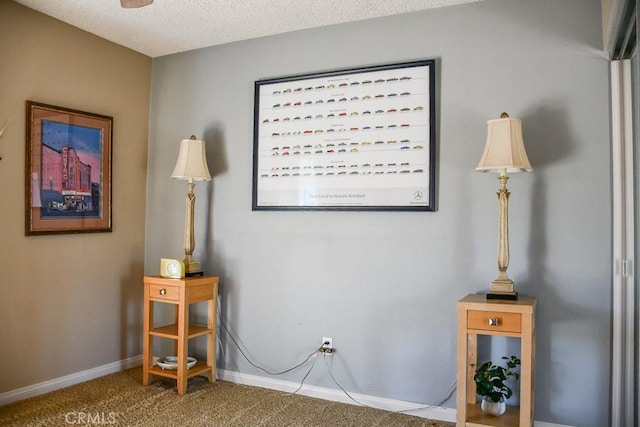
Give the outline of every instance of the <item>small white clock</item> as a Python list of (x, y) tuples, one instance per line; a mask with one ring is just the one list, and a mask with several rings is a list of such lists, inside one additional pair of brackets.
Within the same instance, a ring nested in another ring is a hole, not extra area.
[(161, 276), (167, 278), (172, 278), (177, 279), (185, 277), (185, 267), (183, 262), (177, 259), (161, 258), (160, 273)]

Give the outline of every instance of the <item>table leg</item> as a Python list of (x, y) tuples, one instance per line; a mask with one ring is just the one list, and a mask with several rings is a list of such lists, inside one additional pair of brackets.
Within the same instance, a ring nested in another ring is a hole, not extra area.
[(214, 382), (216, 378), (216, 341), (217, 319), (217, 294), (215, 291), (212, 299), (208, 301), (208, 327), (212, 332), (207, 337), (207, 364), (210, 368), (207, 374), (209, 382)]
[(467, 403), (476, 403), (476, 385), (474, 380), (475, 372), (477, 368), (477, 357), (478, 335), (474, 333), (469, 333), (467, 336), (468, 341), (467, 354), (467, 364), (466, 369), (467, 375), (466, 380), (468, 384), (466, 388), (467, 393), (466, 400)]
[(178, 394), (181, 395), (185, 394), (187, 389), (187, 368), (188, 346), (188, 332), (189, 310), (189, 304), (187, 303), (184, 289), (181, 289), (180, 301), (177, 312), (178, 316), (177, 322), (178, 328), (177, 352), (178, 362), (177, 378)]
[(153, 362), (152, 351), (153, 353), (153, 338), (149, 333), (153, 326), (153, 318), (154, 314), (153, 309), (153, 303), (149, 299), (149, 285), (145, 283), (144, 290), (144, 301), (143, 334), (143, 372), (142, 381), (145, 386), (149, 384), (149, 378), (150, 376), (149, 371)]
[(535, 352), (534, 330), (531, 317), (522, 315), (522, 322), (521, 351), (520, 402), (520, 427), (531, 427), (533, 419), (533, 392), (534, 386), (533, 381), (534, 367), (535, 361), (533, 356)]
[(466, 330), (462, 328), (466, 321), (466, 313), (458, 312), (458, 322), (457, 351), (457, 377), (456, 414), (456, 427), (464, 427), (466, 422), (466, 406), (467, 384), (466, 380), (467, 352), (467, 347), (468, 343)]

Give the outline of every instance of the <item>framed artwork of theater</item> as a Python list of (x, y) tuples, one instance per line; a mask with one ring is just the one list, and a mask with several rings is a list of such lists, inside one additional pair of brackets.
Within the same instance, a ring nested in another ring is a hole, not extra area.
[(255, 81), (254, 129), (253, 210), (367, 210), (436, 211), (436, 94), (435, 60), (417, 61)]
[(101, 232), (110, 232), (112, 228), (111, 200), (112, 196), (111, 172), (113, 117), (70, 109), (31, 101), (26, 101), (26, 157), (25, 180), (25, 235)]

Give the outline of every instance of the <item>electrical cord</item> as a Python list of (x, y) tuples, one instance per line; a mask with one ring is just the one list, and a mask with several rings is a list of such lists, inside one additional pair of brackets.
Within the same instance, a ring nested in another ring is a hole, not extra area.
[[(322, 346), (312, 352), (305, 360), (294, 366), (285, 370), (277, 372), (272, 372), (252, 362), (244, 352), (235, 338), (231, 333), (227, 327), (224, 322), (220, 321), (220, 323), (223, 328), (237, 348), (242, 355), (247, 361), (250, 364), (256, 368), (270, 375), (275, 376), (281, 375), (292, 371), (302, 366), (308, 362), (313, 356), (319, 352)], [(304, 380), (311, 370), (307, 374), (303, 379)]]
[(439, 401), (435, 403), (431, 404), (426, 404), (419, 407), (403, 410), (396, 411), (402, 413), (407, 413), (413, 411), (432, 408), (440, 406), (452, 396), (455, 391), (457, 387), (456, 381), (454, 382), (447, 391), (443, 398)]
[(310, 368), (304, 376), (301, 381), (300, 384), (296, 390), (291, 393), (288, 394), (293, 395), (295, 394), (302, 389), (304, 382), (313, 369), (317, 360), (317, 359), (318, 358), (314, 359), (312, 364)]
[[(418, 410), (431, 408), (439, 406), (451, 397), (456, 388), (456, 382), (454, 382), (447, 391), (445, 395), (439, 402), (432, 404), (428, 404), (418, 407), (404, 410), (390, 411), (396, 413), (404, 413)], [(332, 373), (330, 367), (324, 359), (324, 362), (327, 367), (327, 371), (329, 375), (333, 381), (347, 397), (357, 404), (366, 407), (374, 409), (381, 409), (363, 403), (354, 398), (336, 379)]]
[[(241, 354), (249, 364), (262, 371), (270, 375), (275, 376), (281, 375), (292, 371), (306, 364), (314, 355), (322, 354), (324, 362), (327, 368), (327, 372), (338, 388), (351, 400), (358, 405), (374, 409), (381, 409), (363, 403), (354, 398), (337, 380), (331, 372), (331, 368), (328, 364), (326, 358), (326, 354), (320, 352), (321, 346), (308, 355), (306, 359), (293, 367), (277, 372), (272, 372), (252, 362), (242, 349), (237, 340), (229, 330), (224, 322), (218, 321)], [(418, 407), (409, 409), (394, 411), (389, 411), (396, 413), (405, 413), (418, 410), (438, 407), (450, 398), (456, 389), (456, 381), (449, 388), (442, 399), (436, 403), (432, 404), (428, 404)], [(293, 395), (299, 392), (302, 388), (306, 379), (314, 368), (317, 359), (314, 359), (312, 365), (303, 377), (297, 389), (288, 395)]]
[[(347, 397), (357, 404), (362, 406), (369, 407), (371, 407), (361, 402), (360, 402), (350, 395), (346, 390), (336, 379), (333, 375), (331, 371), (331, 369), (327, 362), (323, 356), (323, 360), (327, 368), (327, 371), (329, 375), (332, 379), (334, 383), (338, 386)], [(373, 408), (376, 409), (378, 408)]]

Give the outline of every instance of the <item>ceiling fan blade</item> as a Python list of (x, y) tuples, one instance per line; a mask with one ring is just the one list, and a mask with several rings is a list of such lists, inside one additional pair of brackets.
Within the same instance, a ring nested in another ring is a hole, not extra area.
[(120, 0), (121, 6), (124, 8), (136, 8), (143, 7), (149, 5), (154, 2), (152, 1), (154, 0)]

